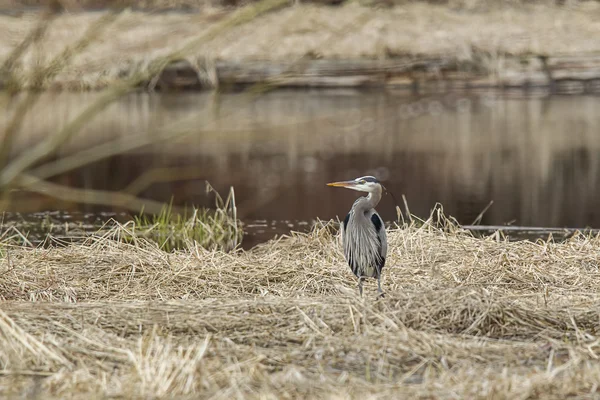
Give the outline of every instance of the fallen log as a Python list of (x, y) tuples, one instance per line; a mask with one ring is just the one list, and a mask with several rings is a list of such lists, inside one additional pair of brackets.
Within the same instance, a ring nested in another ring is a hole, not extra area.
[(600, 93), (600, 56), (561, 56), (551, 57), (533, 55), (527, 56), (506, 56), (485, 62), (461, 61), (442, 58), (419, 59), (409, 58), (374, 60), (335, 60), (313, 59), (285, 62), (257, 61), (218, 61), (208, 66), (201, 62), (194, 66), (186, 60), (177, 61), (167, 66), (158, 79), (157, 88), (165, 90), (197, 90), (219, 88), (223, 90), (244, 88), (255, 85), (266, 85), (272, 88), (329, 88), (333, 87), (354, 88), (384, 87), (406, 89), (416, 92), (433, 92), (489, 88), (544, 88), (554, 93), (564, 94), (577, 93)]

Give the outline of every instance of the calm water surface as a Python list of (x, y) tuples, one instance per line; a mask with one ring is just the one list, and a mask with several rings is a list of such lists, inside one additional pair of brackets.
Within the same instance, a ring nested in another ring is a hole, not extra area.
[[(82, 188), (116, 190), (137, 187), (140, 197), (169, 202), (172, 196), (175, 204), (213, 205), (215, 199), (205, 193), (205, 179), (224, 195), (230, 186), (234, 186), (239, 214), (255, 235), (247, 241), (252, 244), (291, 229), (306, 229), (315, 218), (343, 218), (358, 192), (326, 187), (324, 183), (369, 174), (377, 175), (400, 201), (404, 194), (412, 213), (425, 218), (437, 202), (442, 204), (446, 213), (469, 225), (492, 200), (493, 204), (484, 214), (481, 224), (555, 227), (600, 228), (600, 132), (600, 97), (529, 95), (486, 93), (468, 96), (456, 94), (432, 97), (413, 97), (394, 92), (320, 91), (280, 91), (256, 97), (245, 94), (184, 93), (170, 94), (133, 94), (109, 106), (52, 157), (57, 160), (86, 150), (90, 154), (124, 148), (126, 144), (157, 140), (161, 142), (115, 155), (52, 178), (55, 182)], [(45, 136), (62, 128), (99, 97), (98, 93), (45, 94), (23, 125), (13, 156), (25, 151)], [(63, 202), (42, 195), (19, 193), (7, 211), (26, 216), (42, 211), (68, 211), (74, 215), (97, 215), (101, 211), (121, 214), (122, 210)], [(386, 195), (378, 208), (384, 219), (395, 220), (394, 201)], [(14, 111), (14, 102), (9, 102), (0, 118), (1, 129)], [(162, 171), (163, 180), (139, 180), (150, 171)]]

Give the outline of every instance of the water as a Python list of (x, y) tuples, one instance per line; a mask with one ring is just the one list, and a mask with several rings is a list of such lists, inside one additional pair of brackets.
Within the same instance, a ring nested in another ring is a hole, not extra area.
[[(313, 219), (343, 218), (359, 193), (325, 186), (326, 182), (370, 174), (378, 176), (400, 201), (404, 194), (412, 213), (425, 218), (437, 202), (462, 224), (470, 224), (493, 201), (479, 223), (487, 225), (507, 224), (540, 227), (600, 227), (599, 201), (600, 173), (600, 97), (528, 95), (515, 92), (419, 97), (386, 91), (321, 90), (315, 91), (279, 91), (256, 97), (245, 94), (188, 93), (131, 95), (109, 106), (52, 156), (55, 161), (86, 150), (91, 154), (124, 148), (124, 141), (139, 142), (163, 139), (159, 144), (143, 146), (52, 177), (54, 182), (87, 189), (112, 190), (136, 189), (140, 197), (168, 202), (173, 197), (175, 204), (214, 205), (214, 198), (205, 194), (205, 179), (224, 195), (232, 185), (235, 189), (239, 215), (250, 227), (252, 244), (293, 229), (304, 230)], [(101, 94), (47, 93), (30, 113), (15, 144), (14, 156), (23, 152), (49, 134), (62, 128)], [(81, 215), (103, 212), (134, 212), (120, 207), (103, 207), (56, 200), (42, 194), (16, 193), (6, 211), (21, 213), (62, 210)], [(384, 219), (395, 220), (394, 201), (386, 195), (378, 208)], [(5, 106), (7, 112), (0, 116), (0, 130), (14, 110), (14, 102)], [(153, 170), (162, 179), (145, 181), (139, 177)], [(45, 173), (52, 170), (46, 165), (35, 171)]]

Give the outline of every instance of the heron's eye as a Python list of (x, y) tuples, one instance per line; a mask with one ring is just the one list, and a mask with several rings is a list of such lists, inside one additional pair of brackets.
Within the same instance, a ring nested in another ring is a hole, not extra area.
[(362, 184), (366, 184), (366, 181), (364, 180), (360, 180), (359, 183)]

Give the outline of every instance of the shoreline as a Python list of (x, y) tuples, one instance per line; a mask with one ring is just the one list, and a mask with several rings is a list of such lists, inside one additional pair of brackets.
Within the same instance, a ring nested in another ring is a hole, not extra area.
[[(260, 61), (217, 61), (208, 68), (198, 67), (203, 60), (193, 63), (187, 60), (181, 60), (170, 63), (155, 77), (141, 81), (138, 87), (153, 91), (205, 91), (218, 90), (224, 92), (253, 88), (260, 90), (293, 89), (386, 89), (404, 91), (408, 94), (435, 94), (484, 90), (500, 90), (519, 89), (525, 92), (540, 91), (549, 94), (600, 94), (600, 55), (532, 56), (507, 56), (502, 59), (503, 71), (486, 70), (481, 65), (440, 58), (412, 58), (381, 60), (355, 59), (342, 60), (322, 59), (304, 60), (300, 62)], [(44, 88), (53, 91), (82, 91), (81, 82), (77, 81), (57, 81)], [(87, 88), (83, 91), (109, 89), (110, 84)], [(7, 89), (8, 85), (0, 76), (0, 91)]]

